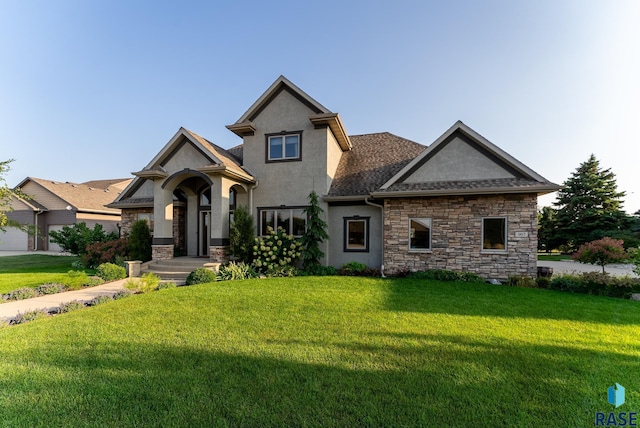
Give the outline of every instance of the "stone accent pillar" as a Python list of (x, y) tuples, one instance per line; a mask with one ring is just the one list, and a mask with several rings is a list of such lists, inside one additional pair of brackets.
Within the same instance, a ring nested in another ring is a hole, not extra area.
[(127, 269), (128, 277), (132, 278), (133, 277), (140, 277), (141, 275), (141, 264), (142, 262), (138, 260), (134, 260), (136, 261), (124, 261), (127, 265)]
[(169, 260), (173, 259), (174, 247), (173, 243), (170, 245), (152, 245), (152, 260)]
[(211, 263), (217, 263), (224, 264), (229, 262), (229, 255), (228, 246), (209, 246), (210, 258)]

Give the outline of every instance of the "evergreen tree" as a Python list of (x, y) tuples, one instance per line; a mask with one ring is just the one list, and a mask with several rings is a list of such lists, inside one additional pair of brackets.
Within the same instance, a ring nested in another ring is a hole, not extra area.
[(307, 227), (305, 232), (302, 237), (301, 241), (303, 248), (303, 270), (312, 273), (317, 272), (321, 267), (320, 259), (325, 255), (320, 249), (320, 243), (329, 238), (326, 231), (327, 223), (319, 217), (324, 212), (318, 202), (318, 197), (314, 190), (309, 195), (310, 206), (305, 209), (307, 216)]
[(255, 243), (255, 230), (253, 218), (248, 209), (243, 206), (239, 206), (234, 210), (233, 217), (233, 221), (230, 228), (230, 252), (242, 262), (247, 263), (251, 263), (253, 259), (253, 247)]
[(631, 218), (621, 209), (624, 192), (618, 192), (615, 174), (609, 169), (601, 169), (598, 159), (592, 154), (588, 160), (580, 165), (567, 181), (563, 185), (554, 204), (557, 208), (556, 212), (555, 227), (556, 246), (566, 245), (568, 250), (574, 250), (584, 243), (608, 236), (613, 237), (621, 237), (629, 230)]
[(549, 206), (545, 206), (538, 213), (538, 251), (545, 251), (549, 252), (553, 249), (557, 248), (558, 243), (556, 241), (556, 223), (555, 219), (556, 215), (556, 210)]
[(152, 256), (152, 245), (151, 247), (152, 240), (148, 224), (146, 220), (137, 220), (132, 225), (130, 234), (128, 239), (129, 249), (129, 257), (133, 260), (139, 260), (143, 262), (151, 260)]

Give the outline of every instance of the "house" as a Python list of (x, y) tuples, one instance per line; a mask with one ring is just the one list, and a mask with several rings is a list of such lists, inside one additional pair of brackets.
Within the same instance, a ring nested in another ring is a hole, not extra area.
[(106, 232), (119, 232), (118, 226), (121, 220), (121, 210), (106, 207), (131, 181), (131, 179), (98, 180), (81, 183), (60, 182), (32, 177), (28, 177), (16, 186), (27, 198), (13, 197), (10, 206), (13, 210), (7, 213), (9, 218), (28, 227), (33, 232), (29, 234), (21, 229), (9, 228), (0, 237), (0, 250), (41, 250), (60, 251), (60, 247), (49, 240), (49, 231), (60, 230), (64, 226), (84, 222), (91, 228), (96, 224), (101, 224)]
[(456, 123), (428, 147), (389, 133), (349, 136), (340, 115), (328, 109), (281, 75), (238, 120), (226, 127), (242, 139), (242, 144), (226, 150), (184, 128), (180, 129), (142, 170), (134, 173), (134, 180), (109, 207), (123, 209), (122, 227), (126, 231), (136, 219), (149, 219), (153, 232), (153, 259), (170, 259), (176, 254), (208, 257), (213, 261), (226, 262), (230, 220), (236, 207), (243, 204), (254, 215), (258, 234), (265, 235), (268, 227), (282, 227), (290, 234), (301, 235), (305, 228), (309, 192), (313, 190), (320, 196), (328, 227), (329, 240), (323, 243), (324, 263), (337, 267), (352, 261), (383, 269), (387, 273), (430, 268), (471, 271), (488, 278), (505, 278), (510, 275), (536, 275), (537, 196), (557, 190), (559, 186), (548, 181), (494, 145), (462, 122)]

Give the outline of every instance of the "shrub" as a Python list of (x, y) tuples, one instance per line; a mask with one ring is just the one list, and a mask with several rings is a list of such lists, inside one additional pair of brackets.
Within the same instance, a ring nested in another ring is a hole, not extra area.
[(202, 267), (191, 272), (186, 279), (185, 285), (192, 285), (204, 283), (215, 282), (217, 281), (217, 277), (216, 273), (206, 268)]
[(400, 272), (399, 276), (416, 279), (447, 281), (476, 282), (483, 283), (486, 281), (480, 275), (469, 272), (459, 272), (443, 269), (426, 269), (428, 270), (414, 271), (416, 272), (404, 271)]
[(321, 266), (316, 266), (304, 270), (297, 273), (302, 276), (334, 276), (339, 274), (338, 270), (332, 266), (325, 266), (319, 265)]
[(475, 273), (469, 272), (459, 272), (458, 275), (458, 280), (460, 281), (467, 282), (480, 283), (484, 283), (485, 279), (479, 275)]
[(90, 282), (89, 276), (83, 271), (71, 270), (67, 272), (67, 278), (64, 279), (63, 282), (67, 287), (68, 289), (75, 290), (79, 289)]
[(255, 278), (259, 275), (255, 271), (252, 266), (242, 262), (239, 263), (231, 262), (229, 264), (220, 266), (217, 276), (218, 280), (241, 280)]
[(625, 251), (623, 245), (623, 241), (610, 238), (611, 237), (604, 237), (604, 238), (581, 245), (576, 253), (572, 255), (573, 259), (581, 263), (596, 264), (602, 267), (602, 273), (605, 274), (605, 265), (622, 261), (627, 259), (629, 256)]
[(133, 294), (130, 290), (126, 289), (122, 289), (124, 290), (120, 290), (113, 295), (113, 300), (119, 300), (130, 296)]
[(113, 301), (114, 299), (112, 296), (108, 295), (101, 295), (93, 298), (88, 304), (90, 306), (95, 306), (109, 302)]
[(105, 242), (100, 242), (91, 244), (86, 247), (86, 252), (82, 257), (84, 265), (92, 268), (104, 263), (118, 263), (122, 264), (123, 260), (128, 256), (128, 239), (121, 238)]
[(537, 288), (537, 283), (535, 279), (531, 277), (525, 276), (510, 276), (508, 280), (507, 284), (511, 286), (526, 288)]
[(549, 288), (555, 290), (573, 292), (583, 292), (581, 283), (580, 279), (577, 275), (569, 274), (564, 274), (562, 275), (555, 276), (550, 280)]
[(350, 262), (345, 264), (344, 264), (340, 270), (340, 275), (351, 276), (358, 276), (366, 272), (368, 268), (365, 264), (360, 263), (356, 262)]
[(77, 310), (85, 307), (85, 303), (77, 300), (72, 300), (74, 301), (65, 302), (60, 305), (58, 309), (58, 313), (65, 313)]
[(86, 223), (82, 222), (69, 226), (65, 226), (59, 231), (50, 231), (49, 234), (51, 241), (59, 245), (63, 250), (75, 255), (81, 256), (85, 254), (87, 245), (99, 242), (104, 242), (117, 239), (116, 233), (105, 233), (102, 224), (95, 224), (93, 229), (88, 229)]
[(176, 288), (177, 287), (176, 283), (172, 282), (161, 282), (157, 287), (157, 289), (158, 291), (166, 289)]
[(126, 270), (124, 267), (111, 263), (102, 263), (96, 270), (96, 275), (104, 280), (108, 282), (117, 280), (122, 279), (126, 277)]
[(268, 235), (264, 237), (256, 238), (253, 248), (254, 260), (253, 264), (257, 270), (266, 274), (275, 274), (286, 271), (292, 271), (289, 269), (284, 269), (285, 266), (293, 266), (296, 262), (300, 255), (301, 244), (291, 235), (287, 235), (280, 226), (275, 232), (269, 226), (268, 231)]
[(281, 266), (276, 265), (266, 270), (265, 276), (270, 277), (292, 277), (298, 275), (298, 270), (296, 267), (288, 265)]
[(21, 324), (35, 320), (43, 318), (48, 317), (49, 314), (45, 311), (41, 309), (36, 310), (28, 311), (23, 313), (19, 313), (10, 323), (16, 325)]
[(64, 284), (54, 283), (47, 283), (49, 284), (44, 284), (37, 287), (36, 290), (39, 295), (47, 295), (60, 293), (65, 291), (66, 287)]
[(255, 240), (255, 231), (253, 218), (248, 209), (242, 206), (238, 206), (233, 213), (233, 221), (230, 227), (229, 235), (230, 241), (230, 248), (231, 254), (238, 258), (239, 261), (246, 263), (251, 263), (253, 259), (253, 247)]
[(147, 293), (153, 291), (155, 291), (160, 283), (160, 277), (155, 274), (148, 272), (140, 278), (133, 279), (129, 279), (126, 283), (126, 288), (132, 291), (142, 293)]
[(24, 287), (9, 292), (3, 295), (4, 300), (22, 300), (37, 297), (38, 293), (35, 288)]
[(139, 260), (143, 262), (151, 260), (152, 255), (151, 236), (148, 224), (146, 220), (137, 220), (132, 224), (130, 234), (128, 240), (128, 255), (131, 260)]
[(545, 289), (550, 288), (550, 284), (551, 280), (549, 277), (544, 277), (540, 276), (535, 279), (538, 288)]

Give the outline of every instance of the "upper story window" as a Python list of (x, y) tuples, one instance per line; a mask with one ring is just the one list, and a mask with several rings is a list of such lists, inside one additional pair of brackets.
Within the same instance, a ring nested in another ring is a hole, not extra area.
[(294, 133), (288, 133), (270, 134), (266, 136), (267, 142), (267, 162), (281, 161), (301, 160), (301, 132), (296, 132)]

